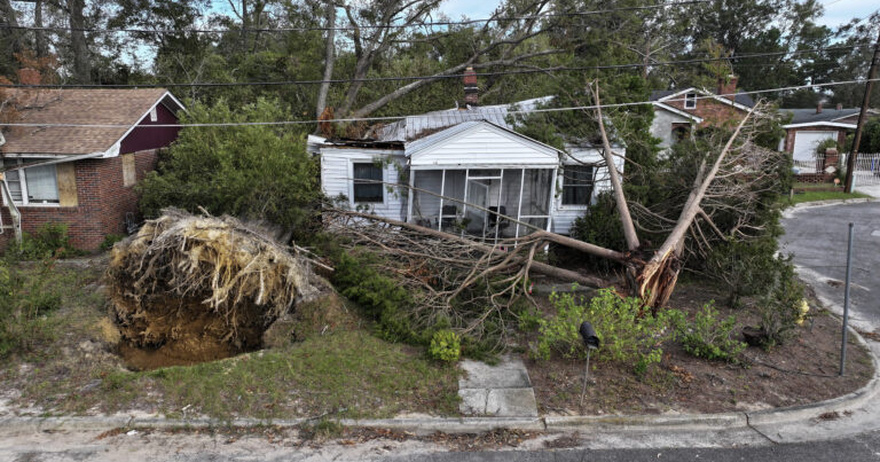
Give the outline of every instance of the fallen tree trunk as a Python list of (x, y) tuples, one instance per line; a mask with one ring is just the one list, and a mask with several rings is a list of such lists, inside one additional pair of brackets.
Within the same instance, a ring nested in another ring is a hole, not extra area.
[[(386, 223), (390, 225), (408, 229), (430, 236), (471, 246), (478, 251), (503, 255), (507, 251), (466, 238), (435, 229), (425, 227), (414, 224), (354, 211), (333, 211), (336, 213)], [(613, 285), (616, 281), (583, 274), (544, 263), (531, 260), (524, 257), (516, 257), (519, 264), (529, 264), (531, 269), (538, 273), (564, 280), (579, 283), (591, 287), (601, 288)], [(562, 245), (584, 252), (612, 259), (624, 263), (627, 259), (625, 254), (556, 234), (543, 231), (537, 231), (527, 236), (531, 239), (537, 239)], [(517, 242), (509, 241), (511, 245)]]

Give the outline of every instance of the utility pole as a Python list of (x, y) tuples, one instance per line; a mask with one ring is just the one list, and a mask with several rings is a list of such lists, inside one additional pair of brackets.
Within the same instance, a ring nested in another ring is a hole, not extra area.
[(847, 160), (847, 166), (845, 186), (845, 191), (852, 194), (854, 186), (854, 171), (862, 133), (866, 120), (874, 79), (876, 79), (878, 61), (880, 61), (880, 36), (879, 34), (875, 45), (874, 52), (868, 74), (868, 79), (858, 121), (852, 149)]

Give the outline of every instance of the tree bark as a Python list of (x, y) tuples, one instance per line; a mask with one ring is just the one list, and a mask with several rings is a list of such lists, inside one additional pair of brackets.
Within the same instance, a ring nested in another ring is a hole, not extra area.
[(69, 12), (69, 22), (71, 30), (71, 49), (73, 56), (73, 78), (76, 83), (89, 83), (91, 79), (91, 64), (84, 30), (85, 26), (84, 12), (84, 0), (68, 0), (67, 4)]
[(735, 140), (758, 107), (756, 104), (739, 124), (716, 159), (711, 168), (691, 191), (673, 230), (661, 246), (639, 272), (636, 279), (638, 286), (636, 295), (640, 297), (646, 305), (655, 310), (666, 304), (674, 289), (681, 266), (679, 259), (687, 232), (697, 215), (701, 210), (701, 203), (710, 185), (715, 178), (725, 158), (730, 151)]
[(45, 34), (45, 31), (41, 30), (43, 26), (42, 12), (43, 8), (43, 0), (35, 0), (34, 11), (34, 24), (37, 29), (34, 31), (35, 35), (35, 49), (37, 57), (44, 57), (48, 56), (49, 52), (48, 46)]
[[(379, 216), (352, 211), (340, 211), (339, 213), (382, 222), (391, 225), (417, 231), (425, 235), (467, 244), (481, 251), (488, 252), (504, 253), (504, 251), (475, 241), (438, 230)], [(532, 261), (530, 268), (539, 273), (565, 280), (579, 283), (592, 287), (607, 287), (613, 282), (598, 277), (586, 275), (553, 266), (542, 262)], [(600, 256), (606, 255), (610, 258), (617, 259), (625, 258), (622, 254), (573, 239), (539, 230), (531, 236), (568, 246), (589, 253), (600, 252)]]
[(601, 108), (601, 104), (598, 86), (598, 81), (595, 86), (590, 87), (593, 94), (596, 108), (596, 113), (604, 149), (604, 156), (613, 190), (617, 209), (620, 216), (626, 242), (630, 252), (635, 251), (641, 246), (632, 220), (619, 174), (613, 162), (613, 153), (604, 124)]
[(320, 87), (316, 107), (316, 117), (320, 117), (323, 113), (325, 109), (330, 86), (329, 80), (332, 78), (335, 61), (335, 34), (336, 12), (336, 6), (334, 0), (327, 0), (327, 35), (325, 47), (325, 64), (323, 77), (323, 81)]

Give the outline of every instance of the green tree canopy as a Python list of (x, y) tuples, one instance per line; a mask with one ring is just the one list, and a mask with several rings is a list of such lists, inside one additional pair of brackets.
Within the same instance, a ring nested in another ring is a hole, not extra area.
[[(266, 220), (294, 232), (306, 224), (309, 217), (317, 208), (320, 197), (317, 169), (314, 161), (306, 152), (304, 134), (288, 128), (269, 125), (187, 127), (181, 130), (179, 138), (162, 157), (157, 170), (150, 173), (139, 187), (142, 211), (146, 217), (156, 217), (163, 207), (174, 206), (197, 212), (201, 206), (212, 214), (227, 214), (246, 219)], [(255, 103), (232, 109), (223, 99), (211, 106), (196, 103), (183, 118), (183, 123), (211, 123), (222, 122), (255, 123), (282, 119), (283, 111), (276, 100), (260, 98)]]

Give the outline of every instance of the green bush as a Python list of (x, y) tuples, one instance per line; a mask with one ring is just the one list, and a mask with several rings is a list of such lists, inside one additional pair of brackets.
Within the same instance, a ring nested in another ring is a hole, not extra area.
[(11, 245), (7, 254), (15, 259), (26, 260), (39, 260), (49, 258), (65, 258), (74, 256), (80, 253), (70, 244), (67, 223), (51, 222), (39, 227), (35, 233), (23, 233), (21, 247)]
[(705, 305), (695, 316), (693, 322), (687, 325), (683, 316), (676, 322), (676, 336), (686, 352), (696, 357), (712, 360), (720, 360), (730, 362), (736, 362), (739, 354), (746, 348), (746, 344), (732, 338), (734, 329), (736, 325), (736, 320), (734, 316), (730, 316), (722, 320), (718, 319), (718, 312), (710, 303)]
[(565, 358), (585, 358), (586, 354), (578, 329), (583, 321), (590, 321), (602, 343), (594, 355), (598, 360), (615, 361), (633, 365), (637, 373), (643, 373), (652, 364), (659, 362), (662, 357), (661, 344), (672, 336), (672, 324), (674, 316), (664, 311), (655, 316), (645, 313), (638, 298), (622, 298), (609, 289), (601, 289), (587, 304), (583, 297), (565, 293), (552, 293), (550, 299), (557, 311), (557, 315), (540, 323), (536, 356), (541, 359), (548, 359), (554, 351)]
[(341, 294), (359, 304), (370, 318), (376, 321), (380, 337), (390, 341), (401, 341), (413, 343), (424, 343), (423, 336), (413, 330), (406, 315), (406, 307), (413, 302), (408, 293), (392, 279), (380, 273), (370, 265), (371, 259), (377, 258), (366, 252), (357, 256), (339, 252), (334, 257), (334, 272), (332, 281), (340, 290)]
[[(262, 125), (247, 125), (234, 127), (186, 127), (173, 145), (161, 155), (156, 171), (150, 172), (137, 188), (140, 194), (140, 206), (145, 218), (155, 218), (164, 207), (173, 206), (198, 214), (200, 206), (215, 215), (226, 214), (244, 219), (265, 220), (295, 233), (297, 238), (305, 238), (311, 235), (309, 228), (317, 211), (321, 196), (316, 161), (306, 152), (304, 135), (289, 127)], [(182, 121), (188, 123), (201, 123), (218, 121), (248, 123), (282, 120), (289, 115), (277, 101), (258, 97), (253, 103), (234, 108), (222, 100), (209, 107), (199, 103), (191, 106)]]
[(758, 300), (756, 307), (760, 316), (760, 322), (759, 327), (765, 338), (764, 347), (767, 348), (784, 343), (794, 335), (796, 327), (802, 322), (804, 315), (802, 308), (804, 297), (804, 288), (802, 283), (798, 280), (790, 257), (786, 258), (781, 257), (774, 260), (774, 266), (773, 277), (769, 281), (766, 291)]
[(461, 346), (460, 337), (454, 332), (450, 330), (438, 330), (432, 337), (428, 351), (430, 356), (434, 359), (449, 362), (457, 362), (461, 353)]
[(104, 251), (110, 250), (116, 243), (124, 239), (125, 239), (126, 235), (122, 234), (111, 233), (111, 234), (106, 235), (104, 239), (99, 248)]
[(61, 295), (48, 282), (50, 272), (52, 268), (51, 262), (45, 262), (35, 267), (22, 269), (0, 261), (0, 360), (15, 354), (26, 354), (37, 350), (37, 346), (52, 339), (52, 330), (48, 328), (50, 322), (46, 315), (61, 306)]

